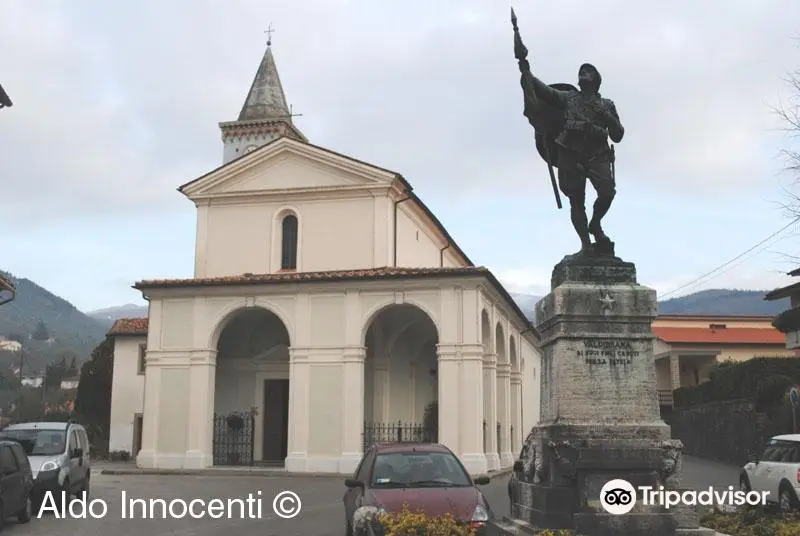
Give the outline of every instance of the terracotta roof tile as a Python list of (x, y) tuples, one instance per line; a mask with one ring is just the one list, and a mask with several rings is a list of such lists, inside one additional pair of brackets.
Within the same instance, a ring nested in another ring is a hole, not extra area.
[(111, 329), (109, 330), (108, 335), (143, 335), (147, 334), (148, 326), (148, 318), (121, 318), (115, 321)]
[[(433, 277), (473, 276), (486, 277), (529, 330), (538, 338), (539, 334), (525, 314), (504, 287), (486, 267), (478, 266), (469, 266), (465, 267), (430, 267), (414, 268), (386, 267), (370, 269), (308, 272), (282, 272), (271, 274), (244, 274), (233, 276), (202, 278), (146, 280), (137, 282), (133, 287), (139, 290), (158, 288), (173, 288), (211, 286), (322, 282), (384, 280)], [(147, 320), (145, 319), (127, 319), (131, 320)]]
[(315, 282), (383, 279), (398, 279), (416, 277), (449, 276), (460, 275), (489, 275), (489, 270), (484, 267), (468, 267), (402, 268), (384, 267), (372, 269), (306, 272), (282, 272), (270, 274), (244, 274), (233, 276), (228, 276), (205, 278), (149, 280), (137, 282), (133, 287), (138, 289), (201, 286), (282, 283), (291, 282)]
[(708, 327), (701, 328), (689, 327), (653, 327), (652, 330), (655, 336), (667, 343), (724, 344), (785, 344), (784, 334), (772, 327), (766, 328), (753, 328), (731, 327), (712, 330)]

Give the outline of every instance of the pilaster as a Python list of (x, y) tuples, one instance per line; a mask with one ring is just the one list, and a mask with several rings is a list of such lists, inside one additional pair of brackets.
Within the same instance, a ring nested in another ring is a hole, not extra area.
[(468, 472), (473, 475), (486, 473), (487, 469), (486, 457), (482, 447), (483, 399), (483, 346), (479, 344), (439, 344), (437, 348), (439, 393), (439, 441), (458, 455)]
[(210, 349), (191, 351), (189, 358), (190, 391), (189, 396), (189, 422), (187, 442), (187, 450), (184, 463), (184, 468), (197, 469), (207, 468), (213, 466), (213, 421), (215, 394), (216, 350)]
[(497, 442), (498, 402), (497, 353), (483, 353), (483, 388), (484, 412), (483, 437), (482, 442), (487, 461), (488, 470), (492, 471), (500, 469), (500, 464), (499, 447)]
[(522, 372), (512, 371), (510, 379), (511, 389), (511, 407), (512, 413), (511, 420), (513, 427), (512, 439), (511, 443), (512, 447), (512, 454), (516, 455), (520, 451), (524, 437), (527, 435), (528, 430), (523, 430), (522, 407)]
[(289, 387), (290, 393), (289, 414), (288, 454), (285, 463), (286, 470), (290, 472), (305, 472), (307, 468), (307, 455), (309, 435), (309, 373), (308, 352), (306, 348), (301, 349), (290, 347), (290, 376)]
[(342, 405), (345, 409), (342, 421), (342, 452), (339, 463), (339, 472), (345, 474), (354, 473), (363, 454), (362, 438), (364, 418), (364, 364), (366, 353), (366, 347), (349, 347), (344, 349), (342, 358), (343, 362), (343, 382)]
[(509, 362), (497, 364), (498, 412), (498, 416), (497, 420), (500, 424), (500, 443), (497, 450), (500, 457), (500, 468), (506, 468), (513, 465), (513, 455), (511, 451), (510, 435), (511, 417), (511, 383), (510, 379), (511, 373), (511, 367)]

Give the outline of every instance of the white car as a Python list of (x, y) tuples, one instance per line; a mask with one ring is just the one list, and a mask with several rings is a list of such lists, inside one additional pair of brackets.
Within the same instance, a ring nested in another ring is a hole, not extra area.
[(767, 501), (771, 503), (777, 503), (782, 512), (789, 512), (795, 510), (800, 510), (800, 434), (774, 436), (770, 439), (761, 455), (743, 467), (740, 477), (740, 489), (744, 491), (768, 492)]

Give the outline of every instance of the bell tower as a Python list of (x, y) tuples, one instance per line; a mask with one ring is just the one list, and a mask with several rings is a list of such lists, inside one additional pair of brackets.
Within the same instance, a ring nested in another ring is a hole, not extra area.
[[(221, 130), (224, 147), (223, 154), (223, 165), (248, 153), (270, 142), (279, 137), (286, 136), (305, 142), (306, 138), (293, 123), (291, 110), (287, 103), (272, 51), (270, 37), (267, 42), (267, 47), (261, 61), (237, 120), (218, 124)], [(266, 31), (271, 35), (272, 29)]]

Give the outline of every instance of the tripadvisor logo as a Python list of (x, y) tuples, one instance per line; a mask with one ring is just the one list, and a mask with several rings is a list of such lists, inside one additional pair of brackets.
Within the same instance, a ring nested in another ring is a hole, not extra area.
[(628, 481), (620, 479), (616, 479), (608, 482), (602, 487), (600, 494), (600, 501), (603, 508), (606, 512), (615, 515), (621, 515), (630, 512), (634, 507), (636, 500), (635, 488)]
[[(699, 505), (708, 506), (717, 505), (742, 506), (746, 504), (753, 506), (766, 506), (769, 492), (745, 492), (729, 486), (727, 490), (719, 491), (711, 487), (704, 491), (686, 491), (666, 490), (663, 485), (657, 489), (651, 486), (641, 486), (637, 489), (640, 491), (641, 501), (644, 506), (658, 505), (667, 509), (679, 505), (695, 506)], [(630, 512), (635, 505), (637, 498), (636, 489), (630, 482), (620, 479), (608, 481), (602, 488), (600, 494), (601, 505), (608, 514), (621, 515)]]

